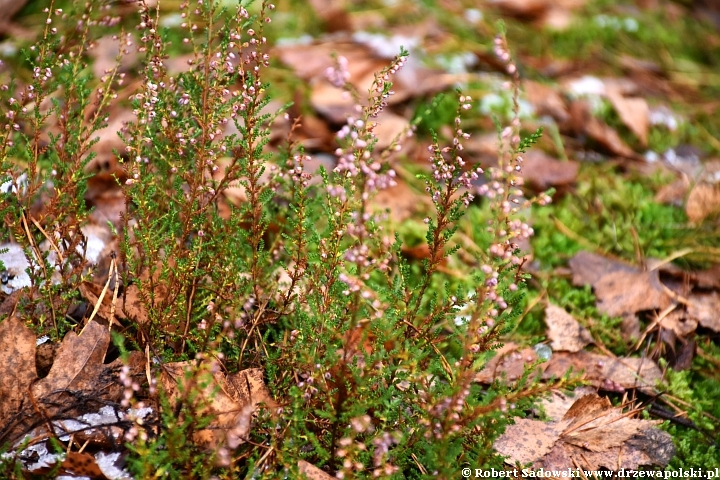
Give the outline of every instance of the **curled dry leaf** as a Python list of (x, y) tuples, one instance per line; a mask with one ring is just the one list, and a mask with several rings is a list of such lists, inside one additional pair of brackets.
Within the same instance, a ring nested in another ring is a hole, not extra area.
[(690, 302), (687, 306), (687, 315), (691, 321), (695, 321), (704, 327), (712, 330), (716, 332), (720, 332), (720, 294), (716, 291), (705, 293), (700, 292), (691, 294), (689, 298)]
[(711, 216), (720, 213), (720, 186), (716, 184), (697, 183), (691, 191), (687, 199), (685, 209), (689, 220), (694, 223), (699, 223)]
[(618, 133), (604, 122), (593, 115), (590, 109), (588, 102), (583, 100), (576, 100), (569, 105), (570, 118), (568, 124), (563, 126), (566, 129), (574, 130), (576, 134), (585, 134), (599, 145), (603, 149), (612, 154), (621, 157), (634, 159), (639, 157), (621, 138)]
[(675, 453), (670, 435), (653, 427), (659, 422), (632, 418), (620, 408), (614, 408), (608, 399), (599, 397), (595, 392), (578, 397), (568, 409), (563, 406), (559, 406), (557, 414), (565, 408), (562, 418), (547, 423), (526, 418), (517, 420), (495, 441), (494, 448), (502, 455), (507, 456), (506, 462), (512, 465), (532, 463), (534, 468), (563, 470), (580, 468), (597, 470), (602, 467), (617, 470), (622, 468), (635, 470), (641, 465), (665, 467)]
[(233, 449), (245, 442), (250, 431), (252, 417), (261, 403), (270, 408), (276, 406), (264, 383), (262, 370), (258, 369), (247, 369), (232, 375), (224, 375), (217, 363), (208, 362), (197, 365), (191, 361), (164, 364), (161, 375), (161, 382), (173, 405), (180, 401), (187, 402), (188, 390), (196, 390), (200, 395), (200, 403), (194, 406), (199, 414), (212, 417), (212, 422), (208, 427), (194, 433), (194, 440), (200, 444), (212, 449), (223, 444)]
[(650, 111), (646, 100), (641, 97), (630, 97), (624, 96), (622, 90), (616, 86), (606, 85), (606, 94), (608, 99), (624, 124), (637, 136), (643, 146), (647, 145), (648, 132), (650, 124), (649, 117)]
[(556, 351), (563, 351), (576, 352), (581, 350), (593, 341), (589, 331), (580, 325), (576, 319), (562, 308), (552, 304), (548, 304), (545, 311), (545, 321), (548, 326), (547, 336), (551, 341), (551, 347)]
[(695, 303), (688, 305), (688, 314), (680, 310), (676, 309), (660, 320), (659, 324), (662, 328), (673, 331), (676, 336), (680, 337), (684, 337), (695, 331), (698, 325), (697, 319), (692, 318), (695, 312), (693, 312)]
[(591, 394), (596, 393), (596, 388), (585, 386), (581, 386), (570, 392), (566, 392), (559, 390), (552, 390), (549, 396), (542, 398), (539, 404), (546, 415), (553, 421), (559, 421), (576, 401), (582, 397)]

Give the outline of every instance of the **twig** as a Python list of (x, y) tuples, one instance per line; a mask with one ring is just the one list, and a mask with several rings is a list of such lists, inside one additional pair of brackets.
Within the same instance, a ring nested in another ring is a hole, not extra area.
[[(86, 326), (92, 321), (94, 317), (98, 312), (111, 281), (112, 277), (112, 273), (114, 269), (115, 263), (115, 258), (111, 259), (110, 270), (111, 274), (110, 274), (106, 283), (101, 292), (95, 305), (92, 313), (87, 321)], [(110, 320), (109, 318), (111, 328), (112, 324), (112, 314)]]
[[(46, 282), (50, 282), (52, 280), (49, 276), (40, 250), (37, 246), (35, 241), (30, 232), (25, 212), (22, 212), (22, 222), (28, 239), (34, 252), (36, 261), (39, 263), (43, 271), (44, 277)], [(57, 336), (59, 337), (59, 330), (57, 322), (54, 303), (50, 299), (49, 303), (52, 319)]]

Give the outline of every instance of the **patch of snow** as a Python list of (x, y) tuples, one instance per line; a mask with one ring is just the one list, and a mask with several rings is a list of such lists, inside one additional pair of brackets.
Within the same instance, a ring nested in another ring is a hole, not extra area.
[(651, 109), (649, 113), (648, 119), (651, 125), (661, 125), (667, 128), (671, 131), (675, 131), (679, 127), (680, 119), (670, 109), (665, 106), (661, 106), (656, 108)]
[(279, 38), (275, 43), (277, 47), (288, 47), (295, 46), (310, 45), (315, 40), (312, 36), (308, 34), (304, 34), (299, 37), (291, 37)]
[(30, 268), (30, 264), (23, 250), (18, 244), (11, 243), (9, 244), (0, 244), (0, 261), (4, 266), (5, 270), (0, 271), (0, 290), (7, 294), (11, 294), (14, 291), (31, 285), (31, 280), (29, 275), (26, 270)]
[(471, 51), (459, 54), (447, 56), (440, 56), (436, 57), (436, 61), (443, 69), (452, 74), (459, 74), (468, 73), (468, 69), (476, 65), (477, 63), (477, 58)]
[(649, 163), (654, 163), (660, 160), (660, 155), (656, 152), (649, 150), (644, 155), (645, 160)]
[(463, 15), (465, 20), (470, 23), (474, 24), (478, 23), (483, 20), (484, 16), (482, 12), (478, 9), (473, 8), (465, 10)]
[(133, 478), (126, 470), (117, 468), (116, 463), (120, 456), (120, 452), (115, 452), (107, 454), (103, 452), (98, 452), (95, 456), (96, 463), (99, 468), (106, 477), (111, 480), (129, 480)]
[(593, 76), (587, 75), (568, 83), (569, 93), (570, 93), (578, 97), (583, 96), (601, 96), (606, 94), (605, 85), (602, 80)]
[(388, 37), (384, 35), (362, 31), (359, 31), (352, 34), (353, 40), (357, 42), (365, 45), (372, 49), (378, 56), (389, 59), (392, 59), (399, 54), (401, 46), (409, 51), (417, 47), (420, 43), (420, 39), (416, 37), (411, 37), (403, 35), (395, 35)]

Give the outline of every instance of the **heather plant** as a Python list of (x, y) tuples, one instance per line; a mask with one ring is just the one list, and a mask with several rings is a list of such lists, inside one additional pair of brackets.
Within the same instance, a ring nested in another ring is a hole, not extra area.
[[(523, 150), (539, 138), (539, 132), (522, 140), (518, 115), (518, 74), (502, 34), (495, 41), (496, 54), (505, 66), (514, 103), (512, 124), (497, 128), (502, 149), (496, 166), (484, 168), (464, 159), (462, 117), (474, 100), (458, 92), (452, 139), (446, 145), (434, 133), (428, 153), (428, 174), (420, 177), (434, 207), (426, 219), (428, 256), (419, 266), (402, 256), (400, 239), (383, 213), (372, 210), (373, 194), (400, 181), (392, 166), (411, 128), (380, 152), (376, 147), (375, 120), (392, 94), (392, 78), (407, 60), (405, 50), (377, 75), (369, 92), (357, 92), (348, 83), (347, 60), (338, 56), (327, 78), (355, 98), (355, 112), (337, 134), (336, 167), (312, 169), (313, 159), (291, 135), (302, 119), (295, 120), (283, 149), (267, 149), (271, 124), (286, 113), (269, 111), (264, 73), (271, 61), (263, 31), (274, 5), (264, 1), (254, 13), (243, 4), (230, 12), (211, 0), (181, 3), (183, 46), (192, 52), (188, 72), (171, 75), (166, 64), (172, 48), (159, 26), (159, 10), (141, 2), (137, 39), (120, 32), (121, 55), (134, 48), (144, 54), (143, 68), (131, 91), (116, 67), (97, 79), (86, 70), (86, 50), (99, 30), (119, 23), (103, 5), (89, 2), (68, 13), (49, 8), (43, 39), (26, 53), (34, 78), (26, 85), (4, 85), (5, 122), (0, 150), (4, 188), (1, 211), (7, 237), (24, 247), (30, 280), (17, 312), (40, 331), (58, 338), (75, 327), (66, 314), (80, 299), (80, 284), (106, 267), (107, 289), (115, 304), (136, 294), (141, 314), (118, 323), (115, 343), (125, 358), (130, 351), (145, 352), (149, 371), (145, 385), (123, 375), (126, 392), (122, 407), (154, 407), (153, 415), (125, 430), (130, 470), (137, 478), (296, 477), (303, 459), (339, 477), (456, 477), (462, 464), (477, 468), (501, 465), (490, 446), (513, 413), (524, 410), (535, 396), (554, 385), (537, 386), (527, 374), (513, 384), (482, 388), (474, 379), (518, 314), (526, 280), (521, 244), (534, 233), (523, 216), (533, 203), (546, 204), (549, 196), (525, 199), (520, 175)], [(122, 189), (126, 211), (113, 230), (119, 240), (108, 265), (89, 262), (86, 224), (92, 211), (85, 203), (95, 132), (108, 123), (109, 108), (122, 88), (135, 118), (122, 130), (121, 173), (114, 178)], [(273, 400), (243, 411), (226, 436), (209, 448), (193, 434), (214, 424), (207, 412), (207, 371), (237, 372), (250, 368), (261, 368)], [(484, 210), (488, 223), (480, 227), (489, 243), (478, 246), (472, 281), (451, 289), (439, 266), (459, 250), (452, 240), (469, 208)], [(157, 380), (169, 362), (185, 362), (188, 371), (174, 396)], [(228, 202), (226, 192), (241, 191), (243, 202)]]

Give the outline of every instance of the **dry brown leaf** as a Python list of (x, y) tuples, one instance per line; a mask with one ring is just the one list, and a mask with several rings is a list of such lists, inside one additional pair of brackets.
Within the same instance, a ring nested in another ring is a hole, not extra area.
[(247, 369), (227, 377), (221, 372), (218, 364), (209, 362), (198, 365), (191, 361), (164, 364), (161, 374), (161, 382), (173, 405), (185, 396), (189, 389), (199, 390), (201, 401), (196, 407), (199, 414), (214, 417), (209, 427), (195, 432), (194, 440), (210, 449), (224, 444), (233, 449), (245, 442), (250, 431), (252, 417), (261, 403), (272, 409), (275, 405), (264, 383), (262, 371), (258, 369)]
[(560, 421), (566, 413), (575, 402), (580, 398), (592, 393), (596, 393), (596, 388), (585, 386), (581, 386), (568, 393), (558, 390), (551, 390), (549, 397), (542, 398), (539, 404), (551, 421)]
[(533, 106), (536, 112), (540, 116), (546, 115), (551, 117), (561, 124), (565, 122), (569, 119), (569, 115), (566, 104), (562, 97), (555, 88), (550, 86), (529, 80), (523, 80), (522, 85), (528, 100)]
[(65, 336), (56, 354), (55, 361), (47, 377), (34, 384), (32, 389), (33, 395), (37, 398), (42, 398), (48, 395), (51, 391), (64, 390), (92, 390), (96, 385), (100, 372), (104, 369), (103, 362), (107, 349), (110, 343), (110, 335), (107, 329), (96, 322), (90, 321), (78, 336), (73, 330)]
[(87, 477), (95, 479), (100, 478), (107, 478), (98, 465), (94, 456), (88, 453), (74, 452), (67, 452), (67, 454), (61, 465), (61, 471), (70, 475), (80, 477)]
[(687, 313), (679, 309), (673, 311), (660, 320), (659, 324), (663, 329), (671, 330), (679, 337), (684, 337), (695, 331), (698, 325), (698, 321), (693, 316), (697, 311), (690, 313), (691, 307), (689, 304)]
[[(597, 470), (601, 467), (617, 470), (621, 468), (636, 469), (642, 465), (653, 465), (666, 466), (674, 454), (674, 448), (670, 435), (653, 427), (659, 422), (631, 418), (619, 408), (614, 408), (607, 398), (601, 398), (595, 393), (589, 393), (575, 400), (560, 419), (547, 423), (529, 419), (516, 419), (516, 423), (508, 427), (505, 433), (496, 440), (494, 447), (500, 454), (510, 457), (505, 461), (511, 465), (533, 463), (533, 467), (549, 470), (562, 470), (580, 468)], [(653, 442), (660, 453), (652, 455)]]
[(562, 28), (567, 27), (569, 23), (567, 17), (570, 13), (569, 11), (579, 8), (586, 3), (587, 0), (486, 0), (487, 4), (497, 7), (504, 14), (530, 20), (535, 20), (544, 25), (556, 28)]
[(690, 192), (687, 199), (685, 209), (689, 220), (694, 223), (699, 223), (710, 216), (720, 213), (720, 186), (706, 183), (697, 183)]
[(682, 206), (690, 186), (690, 181), (687, 176), (683, 176), (671, 183), (660, 188), (655, 196), (655, 201), (659, 203), (672, 204), (670, 205)]
[(638, 138), (643, 146), (647, 146), (647, 141), (650, 123), (649, 120), (649, 107), (646, 100), (640, 97), (624, 97), (619, 87), (611, 87), (606, 84), (606, 96), (618, 114), (621, 120)]
[[(129, 320), (143, 324), (149, 320), (148, 313), (142, 303), (137, 286), (133, 284), (124, 289), (124, 294), (122, 291), (115, 302), (114, 316), (118, 319)], [(84, 298), (94, 307), (98, 302), (103, 286), (87, 281), (80, 284), (79, 289)], [(109, 289), (106, 293), (98, 310), (98, 315), (105, 320), (105, 324), (109, 324), (110, 314), (112, 310), (112, 293)]]
[(376, 125), (373, 129), (374, 134), (376, 135), (377, 141), (375, 145), (376, 149), (384, 149), (388, 147), (397, 140), (401, 142), (405, 133), (410, 129), (410, 122), (405, 118), (384, 109), (376, 118), (372, 120)]
[(315, 466), (304, 460), (300, 460), (298, 463), (300, 474), (309, 480), (332, 480), (336, 478), (330, 475), (319, 468)]
[(324, 22), (324, 30), (330, 33), (350, 29), (351, 25), (349, 14), (347, 11), (347, 0), (309, 0), (308, 3), (313, 9), (315, 13)]
[[(32, 375), (33, 381), (37, 378), (35, 363), (35, 337), (29, 329), (16, 321), (6, 320), (0, 326), (15, 334), (0, 335), (0, 352), (12, 352), (13, 358), (4, 358), (7, 364), (18, 364), (18, 370), (29, 374), (17, 378), (18, 384), (13, 385), (17, 392), (22, 392), (25, 399), (20, 405), (12, 394), (8, 394), (9, 402), (0, 400), (0, 408), (4, 409), (4, 415), (0, 417), (0, 441), (14, 439), (45, 422), (38, 415), (28, 396), (29, 391), (38, 407), (42, 409), (47, 418), (78, 416), (109, 402), (120, 402), (124, 388), (119, 379), (123, 364), (119, 359), (109, 364), (102, 364), (110, 341), (110, 334), (106, 328), (93, 321), (89, 322), (79, 335), (69, 331), (59, 346), (48, 375), (32, 384), (23, 386), (20, 382), (26, 382)], [(129, 365), (131, 378), (140, 378), (144, 373), (144, 356), (139, 352), (131, 352)], [(15, 350), (7, 344), (14, 339), (25, 344), (21, 349), (19, 342)]]
[(8, 419), (17, 412), (28, 402), (27, 391), (31, 384), (37, 377), (35, 362), (36, 337), (18, 318), (13, 316), (0, 323), (0, 362), (3, 366), (3, 373), (0, 377), (0, 428), (4, 419)]
[(614, 409), (608, 399), (594, 393), (582, 397), (576, 401), (563, 417), (564, 420), (572, 421), (562, 435), (562, 439), (566, 443), (581, 447), (594, 452), (602, 452), (622, 445), (641, 430), (653, 424), (646, 420), (641, 420), (630, 418), (618, 409)]
[(0, 24), (10, 23), (14, 15), (20, 11), (24, 6), (27, 2), (27, 0), (0, 0), (0, 12), (2, 12), (0, 15)]
[(374, 209), (384, 211), (389, 208), (389, 215), (391, 220), (396, 223), (401, 223), (413, 216), (419, 209), (427, 205), (427, 197), (411, 188), (408, 184), (401, 179), (399, 179), (396, 186), (381, 190), (373, 197), (370, 203)]
[[(96, 78), (101, 78), (109, 73), (118, 66), (117, 61), (118, 54), (120, 53), (120, 46), (121, 40), (111, 35), (106, 35), (94, 41), (88, 52), (93, 59), (92, 66), (93, 72)], [(137, 60), (138, 54), (136, 49), (128, 49), (127, 53), (123, 53), (119, 67), (119, 71), (127, 71), (133, 67)]]
[[(524, 372), (526, 366), (535, 362), (538, 358), (537, 353), (531, 348), (519, 349), (519, 345), (509, 342), (497, 351), (495, 355), (476, 376), (475, 381), (482, 383), (491, 383), (496, 379), (504, 377), (507, 381), (515, 381), (519, 379)], [(538, 366), (538, 371), (543, 371), (548, 363), (543, 363)]]
[(518, 349), (519, 345), (513, 342), (507, 342), (494, 352), (494, 356), (484, 365), (482, 370), (476, 375), (475, 381), (482, 383), (491, 383), (495, 378), (495, 372), (500, 362), (504, 356)]
[(526, 184), (538, 191), (544, 191), (552, 187), (556, 187), (561, 189), (575, 183), (579, 169), (579, 163), (574, 161), (561, 161), (551, 157), (540, 150), (533, 149), (523, 155), (523, 166), (521, 174)]
[[(348, 115), (357, 115), (352, 97), (329, 83), (324, 76), (328, 67), (334, 67), (333, 54), (347, 59), (348, 82), (363, 96), (373, 82), (376, 73), (390, 64), (392, 56), (400, 52), (394, 52), (389, 58), (385, 52), (379, 52), (370, 45), (356, 42), (350, 35), (344, 35), (324, 42), (320, 42), (309, 45), (299, 45), (276, 48), (277, 54), (283, 63), (291, 67), (297, 76), (311, 83), (311, 103), (317, 111), (335, 123), (344, 123)], [(393, 88), (394, 94), (387, 99), (388, 105), (395, 105), (411, 98), (443, 90), (457, 81), (457, 76), (426, 68), (411, 58), (393, 79)]]
[(30, 472), (25, 472), (34, 475), (47, 475), (53, 473), (58, 476), (76, 478), (106, 479), (107, 478), (103, 473), (96, 461), (95, 457), (88, 453), (71, 451), (67, 453), (58, 470), (54, 462), (39, 468), (35, 468)]
[(626, 342), (631, 343), (635, 341), (640, 338), (640, 320), (637, 314), (624, 314), (622, 317), (622, 321), (620, 327), (621, 336)]
[(584, 351), (574, 353), (562, 352), (555, 352), (547, 364), (542, 378), (558, 377), (562, 376), (571, 368), (577, 373), (584, 371), (583, 378), (589, 381), (596, 387), (611, 391), (623, 391), (624, 389), (637, 388), (644, 392), (652, 392), (656, 383), (662, 378), (662, 373), (657, 365), (650, 358), (614, 358), (599, 354)]
[(720, 294), (716, 291), (708, 293), (692, 293), (689, 298), (690, 302), (687, 306), (687, 315), (691, 321), (695, 321), (704, 327), (712, 330), (716, 332), (720, 332)]
[[(546, 470), (564, 470), (578, 466), (586, 470), (598, 470), (605, 467), (616, 472), (622, 468), (626, 470), (636, 470), (643, 465), (667, 465), (674, 455), (675, 450), (670, 435), (663, 431), (652, 427), (641, 432), (627, 441), (622, 447), (617, 447), (601, 452), (595, 452), (560, 441), (556, 443), (552, 450), (542, 459), (532, 466), (537, 469), (541, 467)], [(648, 448), (651, 443), (653, 447)]]
[(576, 319), (562, 308), (549, 303), (545, 311), (545, 321), (548, 326), (547, 336), (551, 341), (551, 347), (556, 351), (563, 351), (576, 352), (581, 350), (593, 341), (592, 337), (587, 329), (581, 326)]
[(569, 110), (570, 114), (570, 118), (567, 124), (562, 127), (580, 134), (585, 134), (593, 140), (601, 147), (608, 152), (617, 156), (627, 158), (639, 158), (637, 154), (624, 142), (616, 131), (601, 120), (592, 115), (588, 102), (583, 100), (576, 100), (570, 104)]
[(691, 272), (687, 272), (687, 274), (697, 287), (707, 289), (720, 289), (720, 264), (716, 264), (706, 270), (702, 270)]
[(661, 287), (657, 271), (647, 272), (639, 272), (633, 273), (629, 272), (606, 276), (601, 279), (593, 285), (595, 293), (598, 299), (598, 308), (611, 316), (620, 316), (634, 313), (639, 311), (665, 308), (670, 304), (671, 300)]
[(570, 422), (566, 420), (547, 423), (540, 421), (523, 418), (517, 418), (514, 425), (508, 426), (503, 434), (494, 442), (494, 447), (499, 454), (510, 457), (505, 462), (512, 464), (519, 463), (524, 464), (536, 461), (551, 451), (554, 445), (559, 439), (562, 432)]
[(430, 258), (431, 254), (430, 248), (427, 243), (423, 243), (416, 246), (412, 247), (403, 244), (401, 248), (401, 252), (404, 257), (411, 259), (420, 260)]
[[(116, 312), (118, 308), (125, 317), (133, 321), (143, 324), (149, 320), (149, 315), (142, 302), (139, 289), (135, 284), (127, 286), (124, 293), (118, 300), (118, 305), (116, 308)], [(167, 295), (167, 291), (157, 287), (155, 297), (157, 301), (162, 301)]]
[(579, 252), (568, 262), (573, 274), (573, 285), (580, 285), (589, 284), (593, 286), (597, 300), (598, 309), (611, 316), (621, 316), (645, 310), (661, 309), (667, 307), (671, 301), (670, 297), (666, 294), (660, 281), (657, 270), (644, 272), (630, 265), (587, 252)]

